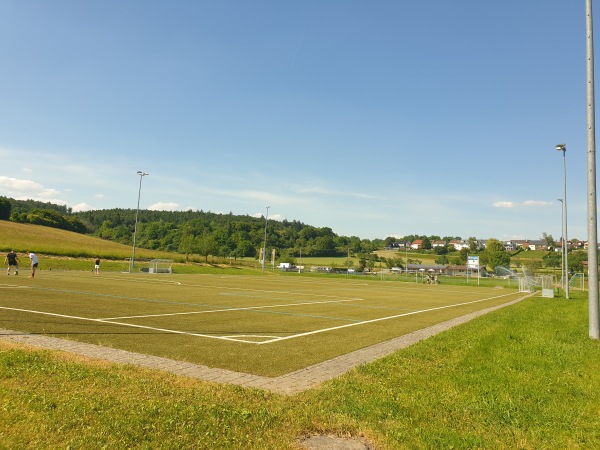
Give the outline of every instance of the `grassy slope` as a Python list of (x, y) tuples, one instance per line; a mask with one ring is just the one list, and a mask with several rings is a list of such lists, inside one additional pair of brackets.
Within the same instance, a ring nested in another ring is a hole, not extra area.
[[(22, 224), (6, 221), (0, 221), (0, 251), (5, 252), (12, 250), (22, 254), (28, 250), (41, 254), (50, 255), (93, 258), (97, 256), (110, 259), (123, 259), (131, 257), (132, 247), (73, 232), (36, 225)], [(138, 248), (135, 255), (141, 258), (166, 258), (173, 257), (172, 253), (147, 250)]]

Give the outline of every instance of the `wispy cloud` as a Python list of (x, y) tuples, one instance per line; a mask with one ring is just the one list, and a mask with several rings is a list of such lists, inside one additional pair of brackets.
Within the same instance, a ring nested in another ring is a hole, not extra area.
[(552, 205), (552, 202), (544, 201), (528, 200), (523, 202), (523, 206), (529, 207), (530, 206), (548, 206)]
[(358, 198), (363, 199), (372, 199), (376, 198), (375, 196), (368, 194), (357, 192), (346, 191), (336, 190), (329, 189), (318, 186), (297, 186), (291, 189), (293, 192), (306, 195), (307, 194), (325, 195), (336, 196), (342, 196)]
[(521, 201), (523, 202), (503, 201), (498, 201), (493, 203), (493, 206), (497, 208), (506, 208), (529, 207), (551, 206), (552, 202), (545, 201), (531, 200)]
[(515, 203), (510, 201), (499, 201), (493, 203), (493, 206), (497, 208), (513, 208), (515, 207)]

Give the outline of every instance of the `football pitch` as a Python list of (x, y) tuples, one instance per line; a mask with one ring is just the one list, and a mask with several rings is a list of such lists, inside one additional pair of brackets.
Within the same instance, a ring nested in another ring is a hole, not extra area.
[(220, 368), (266, 376), (278, 376), (469, 313), (515, 300), (524, 295), (513, 289), (435, 285), (365, 279), (316, 278), (300, 276), (264, 275), (205, 275), (118, 273), (107, 272), (96, 275), (89, 272), (65, 271), (40, 271), (33, 280), (22, 275), (6, 277), (0, 285), (0, 328), (64, 338)]

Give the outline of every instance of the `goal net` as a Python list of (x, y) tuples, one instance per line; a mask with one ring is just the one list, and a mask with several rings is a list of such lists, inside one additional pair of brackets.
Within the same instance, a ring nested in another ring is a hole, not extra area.
[(519, 292), (535, 292), (538, 288), (541, 289), (543, 297), (554, 298), (554, 277), (551, 275), (544, 275), (540, 276), (525, 276), (519, 277)]
[(148, 272), (156, 274), (161, 273), (172, 273), (172, 266), (173, 260), (163, 259), (154, 259), (149, 262)]

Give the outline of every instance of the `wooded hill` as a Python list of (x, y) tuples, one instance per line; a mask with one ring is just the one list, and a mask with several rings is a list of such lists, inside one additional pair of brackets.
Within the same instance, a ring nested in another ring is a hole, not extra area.
[[(185, 254), (198, 254), (202, 256), (239, 257), (256, 257), (263, 246), (265, 235), (265, 219), (246, 215), (222, 214), (200, 211), (161, 211), (139, 210), (136, 245), (147, 249), (179, 252)], [(10, 210), (10, 220), (15, 222), (39, 224), (88, 234), (116, 242), (129, 245), (133, 244), (136, 210), (120, 208), (73, 213), (68, 207), (30, 200), (24, 201), (0, 197), (0, 207), (6, 216), (6, 209)], [(336, 235), (329, 227), (315, 227), (296, 221), (282, 221), (268, 220), (266, 230), (267, 250), (276, 249), (278, 260), (303, 256), (345, 256), (349, 252), (354, 255), (369, 254), (375, 250), (383, 248), (384, 243), (381, 239), (371, 240)]]

